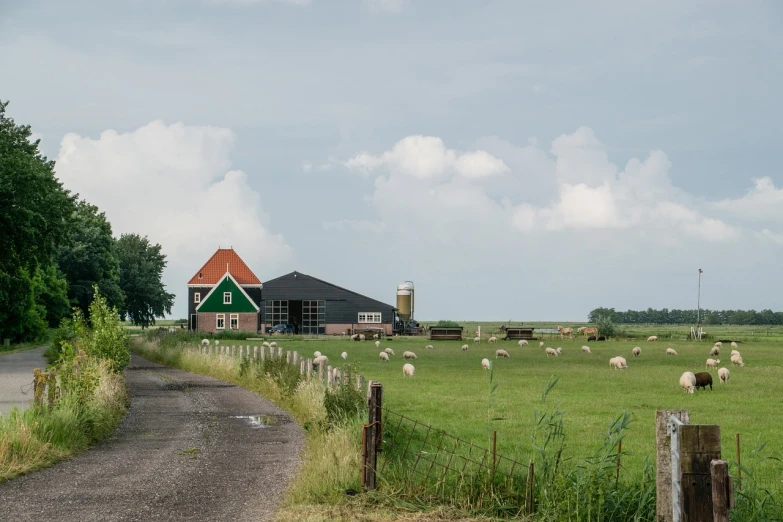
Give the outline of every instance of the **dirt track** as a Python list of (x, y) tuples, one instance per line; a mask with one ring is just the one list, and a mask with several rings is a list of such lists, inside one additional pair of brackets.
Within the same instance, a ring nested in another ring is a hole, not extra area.
[[(287, 414), (269, 401), (231, 384), (152, 363), (134, 355), (126, 376), (132, 399), (131, 409), (111, 439), (64, 463), (0, 484), (0, 520), (20, 521), (60, 520), (64, 521), (175, 520), (206, 520), (257, 521), (270, 519), (296, 469), (303, 440), (301, 430)], [(257, 421), (235, 416), (267, 416), (264, 428), (252, 423)]]

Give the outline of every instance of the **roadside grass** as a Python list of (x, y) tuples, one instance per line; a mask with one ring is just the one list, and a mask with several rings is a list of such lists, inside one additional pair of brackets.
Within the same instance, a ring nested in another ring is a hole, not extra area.
[(50, 343), (55, 331), (54, 329), (49, 329), (41, 339), (31, 342), (6, 345), (0, 344), (0, 356), (7, 354), (25, 351), (47, 345)]

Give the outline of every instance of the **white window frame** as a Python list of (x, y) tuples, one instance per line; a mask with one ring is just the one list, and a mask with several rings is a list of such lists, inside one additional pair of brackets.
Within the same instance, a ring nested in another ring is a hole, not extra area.
[(359, 312), (358, 315), (358, 323), (363, 324), (378, 324), (382, 323), (382, 312)]
[(195, 292), (194, 295), (194, 303), (198, 304), (199, 303), (201, 302), (201, 297), (200, 292)]
[(229, 315), (230, 320), (230, 324), (229, 329), (234, 330), (238, 330), (239, 328), (238, 329), (239, 314), (237, 313), (233, 313)]
[[(216, 330), (224, 330), (225, 328), (225, 314), (216, 314)], [(222, 322), (222, 327), (221, 324), (221, 320)]]
[(232, 293), (230, 292), (224, 292), (223, 295), (223, 304), (232, 304)]

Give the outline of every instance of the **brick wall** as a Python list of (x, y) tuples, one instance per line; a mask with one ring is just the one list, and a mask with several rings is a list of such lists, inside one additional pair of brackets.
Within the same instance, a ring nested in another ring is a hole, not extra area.
[[(253, 332), (257, 332), (258, 320), (258, 313), (238, 313), (238, 329), (242, 331)], [(198, 314), (198, 319), (197, 331), (203, 332), (216, 333), (216, 313), (202, 312)], [(225, 313), (225, 330), (230, 330), (230, 314)]]

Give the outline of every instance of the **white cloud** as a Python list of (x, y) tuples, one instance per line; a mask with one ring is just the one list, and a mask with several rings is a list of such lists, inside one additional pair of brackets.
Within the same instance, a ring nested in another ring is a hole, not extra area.
[(160, 121), (154, 121), (131, 132), (104, 131), (97, 140), (69, 133), (62, 140), (56, 166), (57, 175), (67, 187), (106, 213), (115, 234), (136, 233), (162, 245), (169, 262), (164, 278), (168, 288), (178, 296), (175, 315), (184, 316), (184, 289), (187, 281), (218, 247), (233, 247), (261, 279), (283, 267), (293, 257), (293, 251), (282, 236), (271, 232), (269, 217), (263, 210), (259, 193), (249, 185), (247, 173), (231, 169), (229, 157), (235, 138), (231, 129), (185, 125), (181, 123), (167, 125)]
[(736, 199), (729, 199), (716, 203), (717, 208), (748, 219), (758, 221), (783, 221), (783, 188), (777, 188), (770, 177), (754, 179), (754, 185), (743, 197)]

